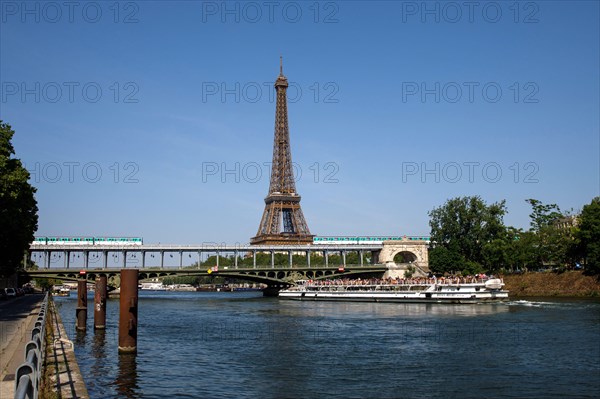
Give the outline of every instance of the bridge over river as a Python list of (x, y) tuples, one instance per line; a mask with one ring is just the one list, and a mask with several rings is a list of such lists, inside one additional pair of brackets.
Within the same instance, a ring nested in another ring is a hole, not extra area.
[[(110, 277), (118, 274), (121, 269), (139, 269), (140, 279), (166, 276), (215, 275), (265, 283), (270, 286), (289, 285), (292, 277), (298, 277), (314, 279), (345, 275), (367, 275), (382, 274), (388, 270), (399, 267), (394, 262), (394, 257), (399, 254), (408, 260), (404, 267), (410, 264), (422, 272), (428, 271), (427, 243), (420, 241), (407, 240), (387, 241), (375, 244), (293, 245), (261, 246), (255, 245), (93, 245), (86, 244), (66, 245), (31, 244), (28, 256), (40, 267), (36, 270), (28, 270), (23, 273), (31, 277), (58, 278), (65, 280), (76, 280), (81, 278), (80, 271), (84, 269), (87, 278), (92, 280), (103, 275)], [(257, 265), (257, 254), (270, 254), (270, 265)], [(287, 265), (275, 265), (275, 254), (287, 254)], [(215, 254), (215, 265), (202, 265), (202, 258)], [(233, 265), (220, 265), (220, 257), (233, 255)], [(311, 254), (316, 254), (323, 257), (324, 264), (311, 264)], [(293, 255), (303, 255), (306, 261), (304, 264), (293, 263)], [(347, 264), (348, 253), (356, 253), (357, 264)], [(240, 265), (240, 257), (253, 259), (252, 266)], [(330, 255), (339, 255), (340, 263), (330, 264)], [(196, 266), (184, 266), (184, 261), (197, 260)], [(165, 263), (165, 255), (170, 262), (175, 257), (176, 265)]]

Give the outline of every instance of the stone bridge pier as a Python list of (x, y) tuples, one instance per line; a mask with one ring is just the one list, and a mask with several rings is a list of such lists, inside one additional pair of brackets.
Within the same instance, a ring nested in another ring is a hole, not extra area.
[(422, 276), (426, 276), (430, 272), (428, 260), (428, 249), (429, 241), (411, 240), (407, 238), (400, 241), (383, 241), (383, 247), (379, 253), (378, 260), (380, 264), (385, 264), (388, 269), (384, 276), (387, 277), (403, 277), (410, 267), (415, 267), (413, 276), (417, 277)]

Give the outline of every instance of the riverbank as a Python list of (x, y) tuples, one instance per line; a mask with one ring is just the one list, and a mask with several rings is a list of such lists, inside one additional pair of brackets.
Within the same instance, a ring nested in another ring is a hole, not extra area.
[(45, 370), (40, 390), (40, 397), (51, 398), (90, 398), (87, 389), (74, 353), (73, 343), (69, 339), (65, 327), (62, 322), (61, 317), (55, 305), (54, 301), (51, 300), (49, 306), (49, 324), (47, 327), (47, 348)]
[(600, 297), (600, 281), (597, 276), (589, 276), (585, 275), (580, 271), (567, 271), (562, 273), (548, 272), (534, 272), (521, 274), (507, 275), (503, 277), (505, 283), (505, 287), (509, 292), (509, 297), (550, 297), (554, 296), (559, 297)]

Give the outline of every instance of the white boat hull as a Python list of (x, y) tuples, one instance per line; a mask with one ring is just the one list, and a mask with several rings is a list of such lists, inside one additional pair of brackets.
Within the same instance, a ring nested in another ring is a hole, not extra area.
[(279, 292), (279, 298), (285, 299), (311, 301), (311, 300), (328, 301), (380, 302), (423, 303), (468, 303), (495, 302), (508, 300), (508, 291), (502, 290), (502, 285), (482, 284), (446, 285), (434, 285), (417, 287), (413, 286), (372, 286), (368, 287), (358, 286), (320, 286), (296, 287)]
[(469, 303), (492, 302), (508, 300), (508, 292), (503, 292), (494, 294), (486, 295), (468, 296), (464, 295), (440, 296), (433, 295), (429, 298), (424, 295), (381, 294), (353, 294), (335, 293), (313, 292), (296, 292), (292, 293), (286, 292), (280, 292), (279, 297), (283, 299), (300, 300), (308, 301), (312, 300), (327, 301), (343, 301), (366, 302), (389, 302), (412, 303)]

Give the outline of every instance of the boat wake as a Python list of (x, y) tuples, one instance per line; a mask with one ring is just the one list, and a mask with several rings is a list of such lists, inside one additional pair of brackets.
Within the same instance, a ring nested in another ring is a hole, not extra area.
[(541, 308), (571, 308), (576, 307), (578, 308), (594, 306), (598, 306), (597, 303), (584, 302), (580, 301), (575, 302), (569, 301), (558, 301), (554, 302), (548, 301), (537, 301), (519, 300), (514, 301), (504, 302), (509, 306), (519, 306)]
[(522, 300), (519, 300), (515, 301), (510, 301), (506, 303), (510, 306), (513, 305), (518, 306), (539, 307), (555, 305), (555, 303), (549, 302), (532, 301)]

